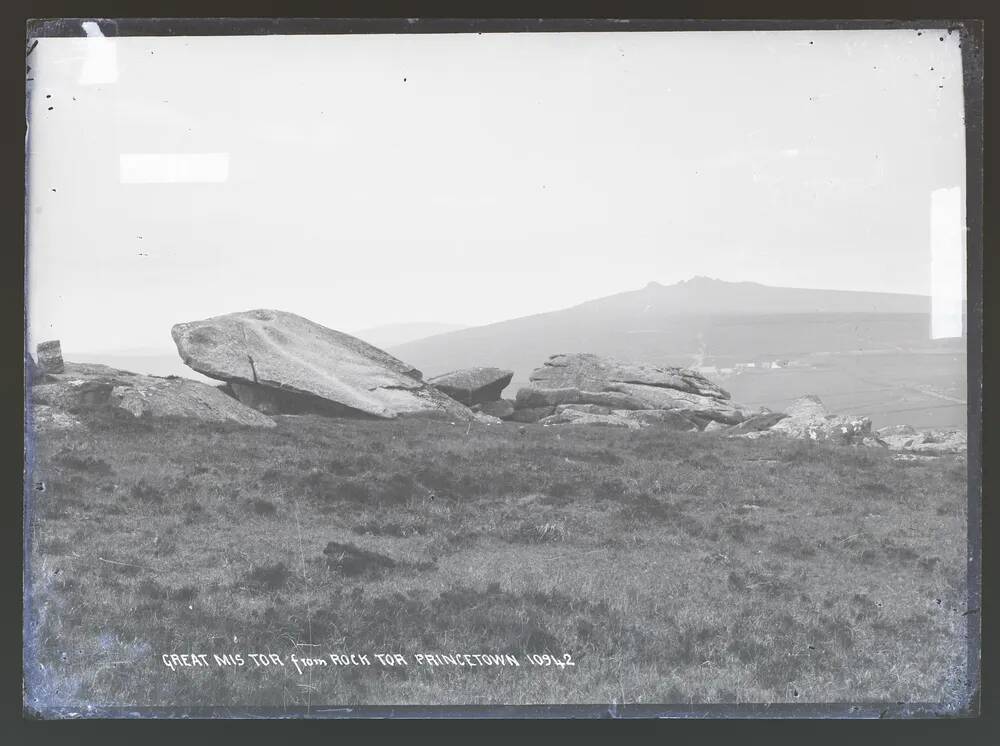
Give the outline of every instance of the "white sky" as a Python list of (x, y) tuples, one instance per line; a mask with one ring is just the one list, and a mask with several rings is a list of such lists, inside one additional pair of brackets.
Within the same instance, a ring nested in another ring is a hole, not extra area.
[[(657, 281), (668, 284), (697, 274), (776, 285), (931, 293), (930, 193), (965, 185), (960, 48), (957, 33), (902, 31), (580, 33), (42, 39), (30, 56), (29, 342), (58, 337), (69, 350), (172, 349), (169, 329), (176, 322), (257, 307), (285, 309), (344, 331), (398, 322), (429, 321), (480, 324), (556, 309)], [(136, 154), (227, 154), (214, 183), (136, 183), (120, 169), (120, 157)]]

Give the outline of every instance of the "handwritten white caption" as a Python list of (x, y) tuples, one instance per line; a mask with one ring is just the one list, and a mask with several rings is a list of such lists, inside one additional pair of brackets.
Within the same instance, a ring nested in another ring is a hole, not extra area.
[(243, 653), (212, 654), (204, 653), (166, 654), (161, 655), (162, 664), (172, 671), (191, 668), (273, 668), (294, 667), (300, 675), (313, 668), (362, 667), (370, 666), (393, 667), (419, 666), (430, 667), (518, 667), (525, 666), (564, 668), (576, 666), (569, 653), (558, 656), (547, 654), (430, 654), (415, 654), (409, 658), (399, 653), (353, 654), (329, 654), (323, 657), (300, 656), (293, 653), (283, 656), (276, 653)]

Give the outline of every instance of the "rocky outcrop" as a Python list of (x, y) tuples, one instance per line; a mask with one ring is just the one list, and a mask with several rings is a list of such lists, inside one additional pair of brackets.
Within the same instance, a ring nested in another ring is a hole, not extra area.
[(180, 378), (167, 379), (144, 376), (124, 385), (115, 386), (112, 390), (110, 400), (112, 406), (130, 413), (135, 417), (179, 417), (218, 422), (232, 422), (244, 425), (260, 427), (274, 427), (273, 420), (227, 396), (217, 388), (196, 381)]
[(31, 389), (36, 420), (58, 427), (65, 422), (69, 428), (87, 411), (110, 410), (129, 414), (134, 417), (181, 417), (213, 422), (229, 422), (258, 427), (274, 427), (274, 421), (228, 396), (217, 388), (196, 381), (174, 377), (164, 378), (137, 374), (100, 365), (65, 363), (63, 374), (53, 374), (51, 382), (36, 385)]
[(936, 429), (920, 431), (908, 425), (900, 425), (882, 428), (877, 431), (878, 436), (891, 450), (924, 455), (953, 454), (967, 453), (967, 433), (957, 429)]
[[(294, 314), (272, 310), (253, 310), (174, 325), (172, 335), (180, 355), (188, 366), (205, 375), (229, 383), (238, 397), (244, 395), (250, 404), (265, 401), (282, 412), (292, 396), (296, 401), (294, 407), (306, 411), (318, 400), (328, 402), (341, 412), (387, 418), (410, 415), (434, 416), (464, 420), (474, 420), (471, 410), (424, 382), (419, 371), (381, 350), (355, 337), (327, 328)], [(270, 393), (260, 389), (282, 392), (282, 396), (269, 398)]]
[(502, 390), (510, 383), (514, 371), (491, 367), (475, 367), (458, 370), (428, 379), (427, 383), (453, 399), (467, 406), (500, 400)]
[(37, 345), (37, 364), (42, 373), (53, 374), (58, 374), (64, 372), (64, 363), (61, 350), (61, 345), (59, 339), (50, 341), (42, 342)]
[(701, 427), (713, 420), (726, 424), (738, 424), (751, 414), (749, 410), (731, 402), (729, 393), (698, 373), (689, 369), (624, 362), (596, 355), (579, 353), (554, 355), (530, 375), (530, 386), (521, 388), (516, 395), (515, 404), (518, 411), (570, 404), (586, 404), (625, 410), (675, 411), (693, 419)]

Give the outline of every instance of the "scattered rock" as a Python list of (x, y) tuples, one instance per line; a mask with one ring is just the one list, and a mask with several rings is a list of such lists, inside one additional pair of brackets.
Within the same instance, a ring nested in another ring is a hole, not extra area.
[(490, 367), (475, 367), (450, 372), (427, 380), (427, 383), (454, 399), (468, 406), (499, 400), (502, 391), (510, 382), (513, 376), (513, 371)]
[(61, 345), (59, 340), (52, 340), (37, 344), (37, 363), (42, 373), (58, 374), (64, 372), (64, 363), (61, 350)]
[[(385, 352), (355, 337), (327, 328), (294, 314), (272, 310), (252, 310), (174, 325), (172, 334), (179, 353), (186, 364), (204, 375), (234, 384), (253, 385), (281, 391), (285, 395), (304, 395), (301, 406), (306, 407), (317, 398), (332, 402), (356, 413), (388, 418), (406, 415), (438, 416), (449, 419), (472, 420), (472, 411), (424, 382), (419, 371)], [(252, 398), (264, 398), (259, 391)]]
[(891, 450), (915, 454), (931, 455), (942, 454), (958, 454), (967, 452), (967, 435), (964, 431), (955, 429), (944, 429), (920, 431), (906, 425), (882, 428), (877, 431), (878, 437), (887, 444)]
[(719, 422), (715, 421), (711, 421), (705, 426), (704, 431), (707, 432), (711, 432), (727, 430), (727, 426)]

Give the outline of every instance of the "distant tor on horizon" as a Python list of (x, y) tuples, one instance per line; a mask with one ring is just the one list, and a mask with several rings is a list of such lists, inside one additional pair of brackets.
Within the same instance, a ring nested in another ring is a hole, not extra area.
[(669, 286), (652, 281), (642, 288), (592, 300), (568, 308), (428, 337), (390, 347), (390, 352), (432, 375), (459, 367), (489, 364), (512, 368), (520, 373), (538, 366), (548, 355), (560, 352), (591, 352), (671, 365), (703, 365), (710, 358), (722, 364), (760, 357), (797, 355), (929, 343), (930, 296), (868, 292), (774, 287), (752, 282), (730, 282), (699, 276)]

